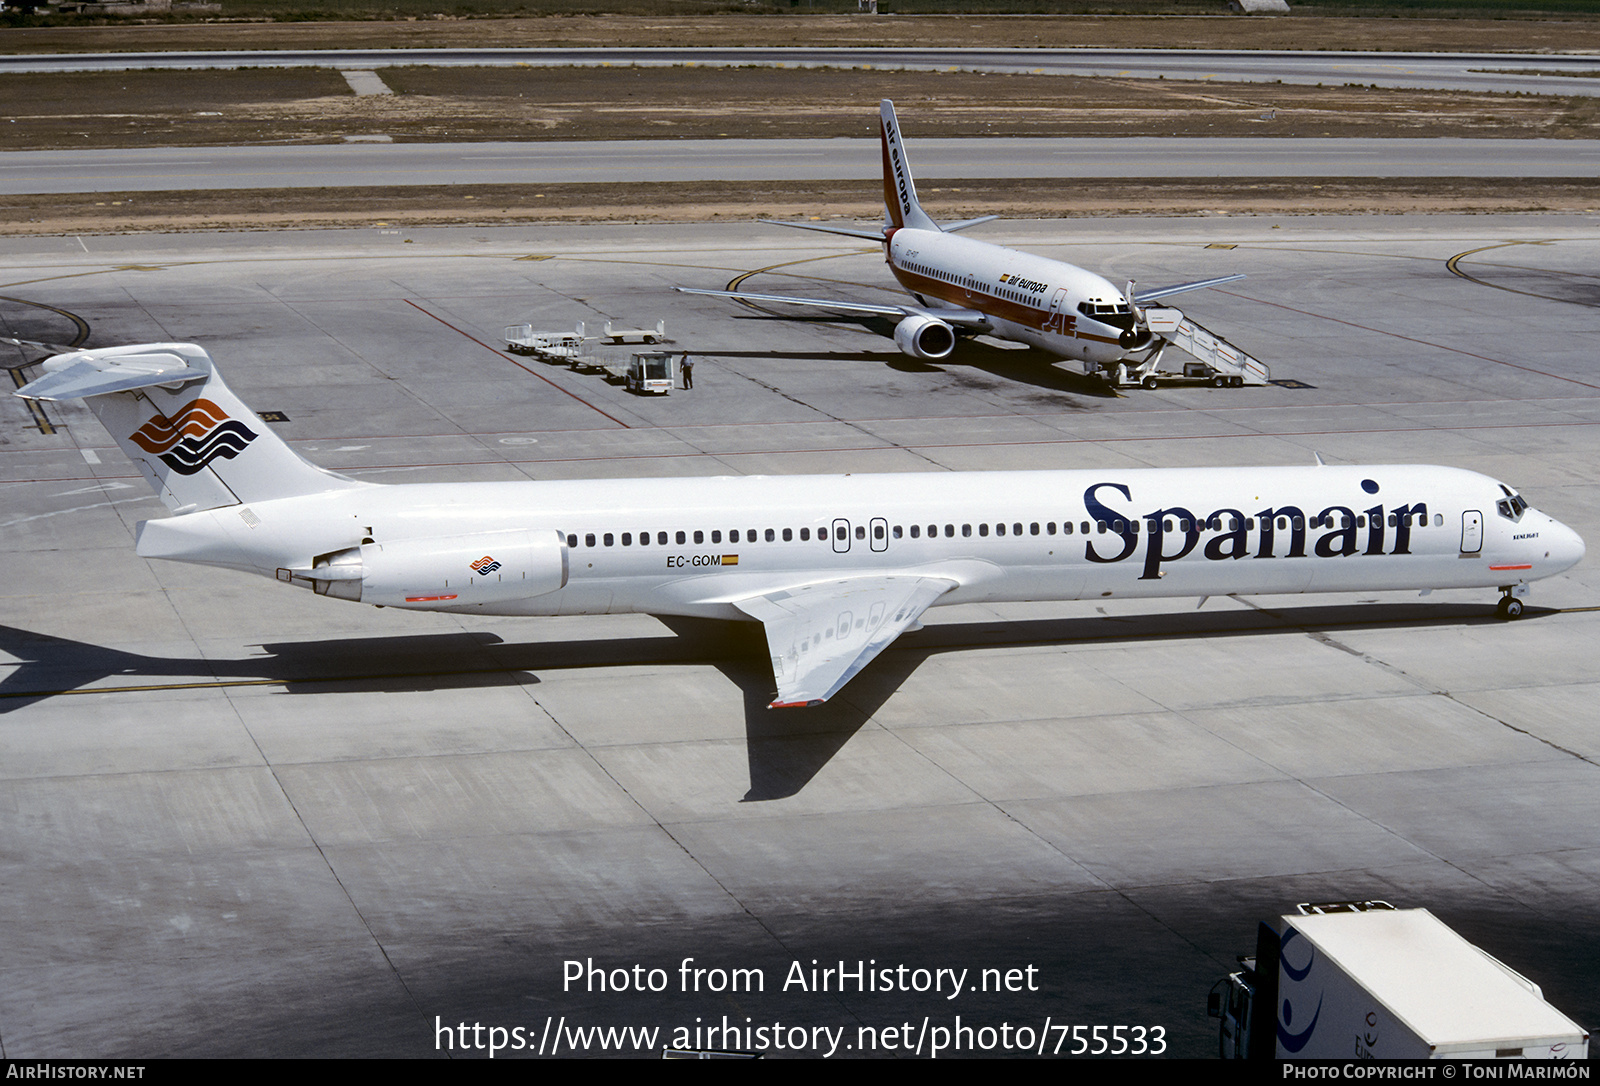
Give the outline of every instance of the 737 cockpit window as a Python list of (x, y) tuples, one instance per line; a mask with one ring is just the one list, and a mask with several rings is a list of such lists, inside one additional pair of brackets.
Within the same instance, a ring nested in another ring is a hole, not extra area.
[(1520, 520), (1523, 514), (1528, 509), (1528, 503), (1515, 492), (1503, 484), (1499, 484), (1505, 496), (1495, 504), (1500, 515), (1515, 522)]

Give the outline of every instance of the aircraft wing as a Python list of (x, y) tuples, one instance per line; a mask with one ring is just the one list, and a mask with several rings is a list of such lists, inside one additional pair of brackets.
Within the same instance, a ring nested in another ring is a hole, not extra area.
[(764, 624), (777, 685), (777, 696), (769, 708), (816, 705), (828, 699), (857, 674), (942, 595), (957, 586), (947, 578), (885, 575), (857, 577), (819, 583), (735, 601), (735, 606)]
[(1143, 305), (1149, 302), (1184, 292), (1216, 286), (1246, 278), (1244, 274), (1231, 275), (1137, 292), (1136, 304)]
[(912, 305), (893, 305), (849, 302), (838, 300), (805, 298), (732, 291), (722, 291), (696, 288), (676, 287), (679, 292), (763, 303), (775, 303), (824, 308), (844, 312), (898, 318), (914, 315), (928, 315), (951, 324), (987, 327), (989, 323), (987, 318), (977, 310), (962, 308), (947, 309)]

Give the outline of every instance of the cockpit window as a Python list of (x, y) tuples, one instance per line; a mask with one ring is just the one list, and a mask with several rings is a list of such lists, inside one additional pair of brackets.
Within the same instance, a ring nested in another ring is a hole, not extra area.
[(1528, 503), (1518, 494), (1503, 484), (1499, 484), (1505, 496), (1495, 504), (1500, 515), (1515, 522), (1520, 520), (1525, 511), (1529, 508)]
[(1114, 304), (1095, 301), (1086, 301), (1078, 304), (1077, 308), (1080, 313), (1099, 323), (1126, 330), (1133, 328), (1134, 320), (1131, 308), (1126, 302)]

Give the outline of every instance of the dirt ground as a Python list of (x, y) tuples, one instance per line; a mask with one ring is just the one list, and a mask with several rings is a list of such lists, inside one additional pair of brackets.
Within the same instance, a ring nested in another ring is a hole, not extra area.
[[(319, 228), (400, 229), (432, 225), (546, 222), (678, 222), (824, 218), (881, 222), (881, 185), (873, 180), (847, 184), (780, 182), (738, 186), (679, 183), (627, 185), (471, 186), (29, 196), (0, 198), (0, 235)], [(1592, 179), (1409, 179), (1327, 178), (1314, 183), (1278, 178), (1213, 181), (1097, 181), (1087, 186), (1069, 181), (954, 181), (918, 186), (924, 205), (945, 222), (989, 213), (1019, 218), (1133, 215), (1278, 216), (1373, 213), (1600, 212), (1600, 190)]]
[(641, 46), (922, 45), (1216, 49), (1587, 52), (1600, 50), (1600, 18), (1530, 19), (1376, 18), (1325, 16), (1301, 10), (1287, 16), (811, 16), (559, 16), (501, 19), (170, 25), (7, 29), (2, 48), (6, 53), (269, 49), (552, 46)]
[(728, 68), (415, 68), (380, 69), (379, 75), (395, 94), (356, 96), (339, 73), (325, 69), (254, 69), (234, 71), (91, 73), (4, 76), (8, 114), (0, 126), (0, 150), (112, 147), (333, 143), (347, 137), (381, 135), (402, 142), (432, 141), (871, 137), (876, 131), (876, 101), (894, 97), (911, 138), (967, 136), (1411, 136), (1591, 138), (1600, 132), (1600, 100), (1585, 97), (1482, 95), (1378, 89), (995, 74)]
[[(5, 75), (0, 149), (322, 143), (376, 135), (399, 141), (873, 136), (877, 99), (895, 97), (909, 138), (984, 135), (1434, 136), (1596, 138), (1600, 104), (1596, 99), (1044, 76), (777, 69), (446, 69), (416, 67), (381, 70), (394, 95), (356, 97), (339, 72), (320, 69)], [(895, 43), (1165, 45), (1260, 47), (1514, 48), (1600, 48), (1600, 22), (1186, 18), (648, 19), (611, 17), (393, 23), (101, 28), (6, 32), (8, 51), (488, 44), (652, 44)], [(16, 234), (540, 221), (674, 221), (815, 215), (872, 219), (881, 214), (875, 182), (864, 177), (858, 185), (720, 185), (472, 186), (0, 198), (0, 235)], [(1188, 182), (1067, 182), (952, 182), (923, 194), (948, 219), (995, 212), (1011, 216), (1534, 210), (1586, 211), (1600, 204), (1593, 180), (1522, 181), (1330, 179), (1311, 187), (1299, 181), (1231, 179)]]

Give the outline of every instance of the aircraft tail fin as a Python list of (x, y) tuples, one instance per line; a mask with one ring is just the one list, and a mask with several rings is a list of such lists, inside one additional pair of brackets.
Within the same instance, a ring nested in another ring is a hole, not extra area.
[(880, 129), (883, 157), (883, 173), (886, 219), (886, 228), (907, 228), (938, 231), (940, 227), (923, 210), (919, 202), (892, 101), (885, 99), (880, 102)]
[(50, 401), (83, 398), (115, 441), (134, 462), (172, 513), (181, 513), (368, 485), (322, 469), (299, 457), (225, 385), (205, 350), (194, 344), (156, 343), (69, 352), (44, 361), (44, 374), (16, 391), (19, 397)]

